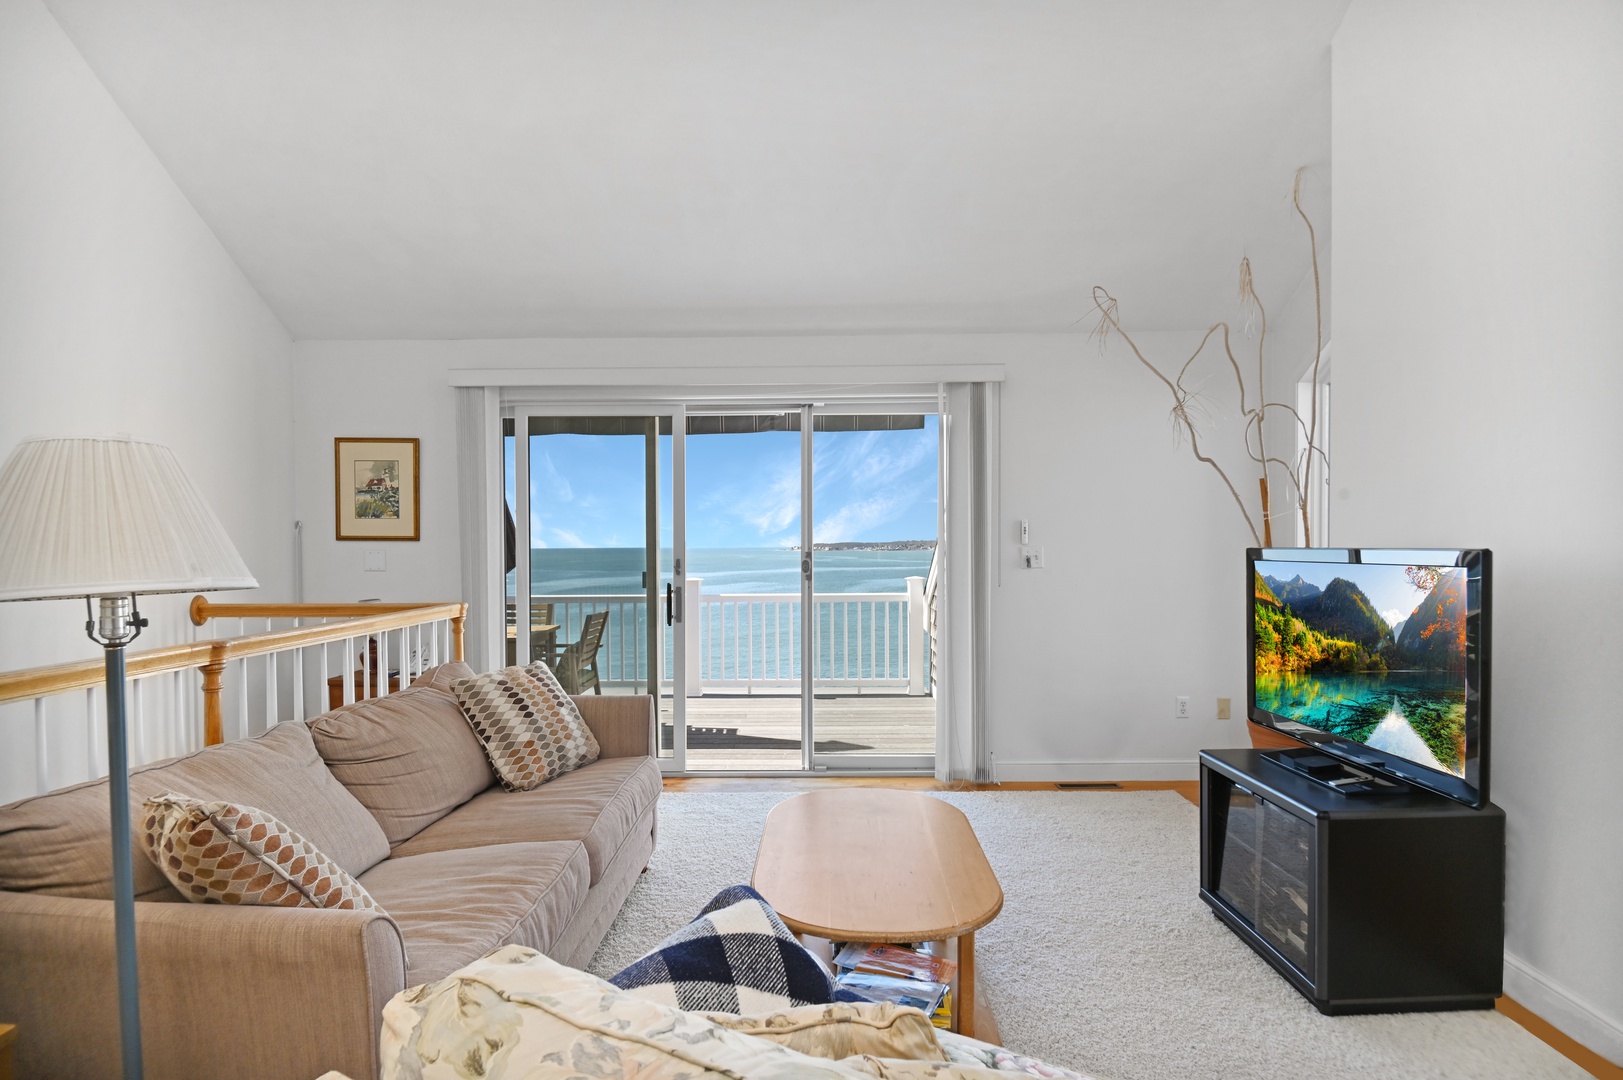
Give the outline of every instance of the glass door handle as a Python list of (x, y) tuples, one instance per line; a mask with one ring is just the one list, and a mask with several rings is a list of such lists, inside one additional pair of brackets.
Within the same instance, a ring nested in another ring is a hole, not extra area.
[(673, 597), (673, 584), (668, 581), (666, 585), (665, 608), (665, 622), (668, 627), (673, 625), (673, 614), (674, 610)]

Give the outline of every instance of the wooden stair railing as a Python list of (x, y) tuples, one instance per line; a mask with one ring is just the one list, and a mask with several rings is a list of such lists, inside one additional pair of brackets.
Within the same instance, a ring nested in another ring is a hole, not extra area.
[[(232, 661), (447, 621), (450, 628), (450, 660), (464, 659), (463, 634), (467, 603), (381, 604), (216, 604), (199, 595), (189, 605), (193, 624), (200, 626), (214, 618), (337, 618), (344, 621), (160, 647), (130, 654), (125, 665), (130, 680), (194, 668), (201, 672), (203, 688), (203, 730), (205, 746), (223, 742), (222, 697), (225, 668)], [(104, 686), (105, 669), (102, 657), (86, 660), (0, 673), (0, 704), (34, 699), (39, 717), (41, 700), (64, 692)]]
[(223, 674), (228, 661), (370, 635), (448, 619), (451, 627), (451, 661), (464, 660), (463, 635), (467, 606), (464, 602), (432, 604), (217, 604), (200, 595), (194, 597), (189, 608), (193, 625), (203, 626), (210, 618), (340, 618), (346, 621), (284, 630), (212, 642), (209, 660), (202, 665), (205, 745), (215, 745), (223, 740), (222, 704)]

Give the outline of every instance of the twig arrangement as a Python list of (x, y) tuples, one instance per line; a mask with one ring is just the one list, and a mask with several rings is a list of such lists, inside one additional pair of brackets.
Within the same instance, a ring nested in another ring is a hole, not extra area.
[[(1119, 322), (1117, 299), (1101, 286), (1094, 286), (1092, 294), (1098, 320), (1092, 333), (1098, 340), (1102, 351), (1112, 332), (1120, 336), (1138, 360), (1166, 386), (1173, 400), (1170, 416), (1180, 436), (1187, 436), (1194, 458), (1214, 469), (1237, 504), (1258, 546), (1273, 547), (1269, 477), (1271, 465), (1283, 470), (1293, 490), (1295, 507), (1301, 518), (1304, 545), (1312, 546), (1308, 496), (1315, 457), (1327, 468), (1328, 460), (1317, 445), (1319, 364), (1323, 348), (1321, 285), (1314, 226), (1301, 205), (1301, 182), (1305, 167), (1297, 169), (1293, 186), (1293, 203), (1307, 230), (1312, 261), (1316, 324), (1316, 344), (1312, 367), (1312, 398), (1306, 420), (1291, 404), (1266, 401), (1263, 394), (1264, 357), (1267, 338), (1267, 316), (1255, 291), (1249, 259), (1242, 257), (1239, 269), (1239, 298), (1247, 314), (1247, 331), (1255, 319), (1257, 368), (1256, 405), (1251, 405), (1245, 377), (1232, 347), (1230, 326), (1222, 320), (1212, 325), (1172, 379), (1151, 362)], [(1199, 391), (1184, 384), (1194, 362), (1219, 333), (1224, 353), (1236, 380), (1247, 456), (1260, 467), (1259, 486), (1262, 529), (1260, 536), (1254, 516), (1221, 464), (1201, 449), (1198, 421), (1206, 415), (1205, 403)], [(1291, 462), (1267, 453), (1264, 421), (1269, 410), (1282, 410), (1291, 416), (1306, 436), (1305, 448)]]

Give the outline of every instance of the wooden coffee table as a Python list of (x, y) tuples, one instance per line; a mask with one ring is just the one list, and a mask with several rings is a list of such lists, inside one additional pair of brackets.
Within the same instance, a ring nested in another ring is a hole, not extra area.
[(1003, 892), (967, 819), (956, 807), (928, 795), (899, 790), (847, 788), (800, 795), (778, 804), (767, 817), (751, 882), (795, 933), (836, 941), (908, 943), (953, 941), (959, 966), (953, 987), (953, 1030), (988, 1041), (999, 1041), (988, 1009), (978, 1016), (974, 992), (974, 931), (990, 922), (1002, 910)]

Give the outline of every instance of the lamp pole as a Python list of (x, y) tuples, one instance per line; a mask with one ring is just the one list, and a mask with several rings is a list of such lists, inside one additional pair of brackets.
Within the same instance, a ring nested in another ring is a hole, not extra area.
[(136, 941), (125, 698), (126, 676), (125, 647), (138, 636), (147, 621), (139, 615), (133, 596), (99, 597), (100, 618), (94, 623), (87, 619), (86, 635), (104, 647), (107, 702), (107, 734), (117, 976), (123, 1071), (124, 1080), (142, 1080), (143, 1068)]

